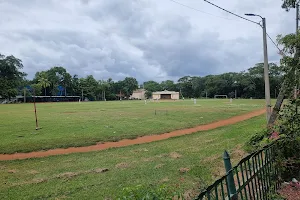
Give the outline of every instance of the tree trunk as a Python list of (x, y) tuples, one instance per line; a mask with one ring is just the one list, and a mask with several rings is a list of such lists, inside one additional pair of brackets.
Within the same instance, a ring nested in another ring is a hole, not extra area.
[(284, 81), (281, 87), (280, 92), (278, 96), (275, 104), (270, 117), (268, 122), (268, 126), (272, 126), (276, 120), (278, 113), (279, 112), (286, 93), (285, 81)]
[(290, 94), (291, 91), (293, 91), (293, 87), (291, 90), (290, 87), (287, 83), (288, 83), (287, 81), (288, 77), (292, 76), (294, 74), (295, 70), (293, 69), (291, 69), (286, 76), (285, 79), (282, 84), (275, 104), (268, 122), (268, 126), (272, 126), (276, 120), (279, 110), (280, 112), (281, 106), (286, 95)]
[(45, 86), (44, 91), (45, 92), (44, 96), (46, 96), (46, 88)]

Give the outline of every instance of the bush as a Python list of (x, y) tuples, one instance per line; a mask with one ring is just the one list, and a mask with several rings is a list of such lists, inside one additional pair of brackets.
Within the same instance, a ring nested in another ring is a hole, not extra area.
[(279, 115), (279, 119), (280, 127), (279, 125), (280, 132), (285, 134), (287, 137), (291, 138), (295, 138), (300, 136), (300, 114), (299, 109), (300, 103), (300, 99), (296, 99), (298, 100), (290, 100), (283, 108)]
[(250, 140), (246, 142), (245, 146), (245, 150), (250, 153), (256, 151), (260, 148), (269, 143), (269, 139), (268, 138), (270, 134), (270, 130), (266, 130), (257, 133), (249, 139)]

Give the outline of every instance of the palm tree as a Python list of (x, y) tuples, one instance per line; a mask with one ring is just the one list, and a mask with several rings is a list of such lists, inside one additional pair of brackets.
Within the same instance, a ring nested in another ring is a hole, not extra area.
[(45, 94), (44, 94), (46, 97), (46, 88), (50, 86), (51, 83), (48, 79), (46, 72), (42, 72), (39, 74), (38, 81), (39, 85), (43, 88), (44, 88)]

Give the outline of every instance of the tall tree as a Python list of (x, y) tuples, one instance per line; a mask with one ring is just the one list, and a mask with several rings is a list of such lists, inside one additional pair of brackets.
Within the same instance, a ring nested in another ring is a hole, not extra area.
[(166, 88), (162, 88), (161, 84), (157, 83), (159, 82), (152, 81), (148, 81), (143, 83), (144, 87), (144, 88), (146, 91), (145, 96), (147, 97), (145, 98), (150, 98), (151, 97), (153, 92), (160, 91), (163, 89), (167, 89)]
[(179, 90), (181, 93), (181, 95), (188, 98), (193, 96), (193, 87), (192, 83), (191, 78), (190, 76), (185, 76), (183, 77), (178, 80), (178, 84)]
[(116, 94), (119, 93), (117, 92), (119, 91), (115, 92), (115, 82), (111, 79), (113, 78), (109, 78), (106, 82), (108, 87), (107, 86), (107, 90), (105, 94), (105, 98), (108, 100), (116, 100), (117, 98)]
[(43, 71), (39, 73), (38, 76), (38, 82), (40, 86), (44, 89), (44, 96), (48, 95), (47, 94), (47, 89), (46, 91), (47, 87), (48, 87), (52, 84), (51, 83), (48, 79), (48, 76), (46, 72)]
[[(300, 55), (299, 35), (298, 31), (299, 27), (297, 27), (297, 35), (295, 34), (291, 34), (284, 37), (279, 36), (278, 41), (285, 46), (285, 50), (282, 53), (284, 57), (283, 58), (283, 65), (286, 66), (290, 66), (286, 72), (286, 77), (282, 83), (280, 89), (280, 91), (273, 109), (269, 120), (268, 123), (269, 126), (273, 124), (275, 121), (284, 99), (287, 94), (288, 96), (291, 91), (291, 88), (289, 87), (290, 83), (289, 78), (293, 79), (293, 73), (294, 75), (296, 71), (300, 71), (295, 67), (295, 63), (290, 63), (286, 60), (290, 60), (290, 56), (286, 56), (285, 53), (290, 54), (291, 50), (292, 51), (294, 52), (294, 60), (298, 65), (299, 63), (298, 62)], [(292, 8), (296, 8), (296, 2), (300, 2), (296, 0), (283, 0), (282, 8), (288, 11)], [(298, 20), (299, 16), (298, 15), (296, 20)], [(289, 47), (293, 47), (292, 49)]]
[(19, 71), (23, 68), (22, 62), (20, 59), (16, 58), (12, 55), (7, 57), (1, 54), (0, 55), (0, 95), (1, 97), (10, 99), (11, 97), (15, 97), (17, 94), (17, 88), (21, 82), (22, 80), (26, 75), (25, 73)]
[(126, 77), (122, 82), (122, 88), (124, 93), (127, 98), (133, 93), (133, 91), (137, 89), (138, 87), (138, 83), (136, 79), (132, 77)]
[(170, 80), (165, 80), (167, 81), (162, 81), (160, 85), (161, 85), (161, 89), (163, 90), (174, 91), (178, 88), (176, 88), (176, 83), (175, 85), (174, 81)]
[(96, 100), (98, 95), (97, 94), (98, 85), (98, 81), (91, 75), (90, 75), (85, 78), (80, 78), (79, 81), (81, 90), (82, 89), (84, 97), (86, 97), (90, 100)]
[(64, 90), (64, 93), (66, 97), (67, 95), (67, 88), (70, 87), (71, 87), (72, 83), (72, 76), (67, 72), (63, 72), (62, 80), (61, 81), (64, 87), (65, 92)]
[(52, 95), (56, 95), (58, 92), (58, 86), (63, 85), (65, 84), (63, 83), (64, 77), (65, 72), (66, 74), (66, 69), (63, 67), (59, 66), (55, 66), (51, 68), (47, 71), (48, 80), (51, 82), (50, 88), (51, 92)]
[(106, 100), (106, 97), (107, 93), (109, 90), (111, 86), (110, 85), (107, 81), (103, 80), (100, 80), (99, 83), (99, 89), (101, 93), (101, 100)]

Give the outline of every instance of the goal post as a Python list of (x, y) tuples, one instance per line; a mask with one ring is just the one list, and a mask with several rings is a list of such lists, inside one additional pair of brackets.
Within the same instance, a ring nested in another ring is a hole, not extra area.
[(226, 95), (214, 95), (215, 100), (217, 98), (226, 98), (227, 100), (228, 96)]

